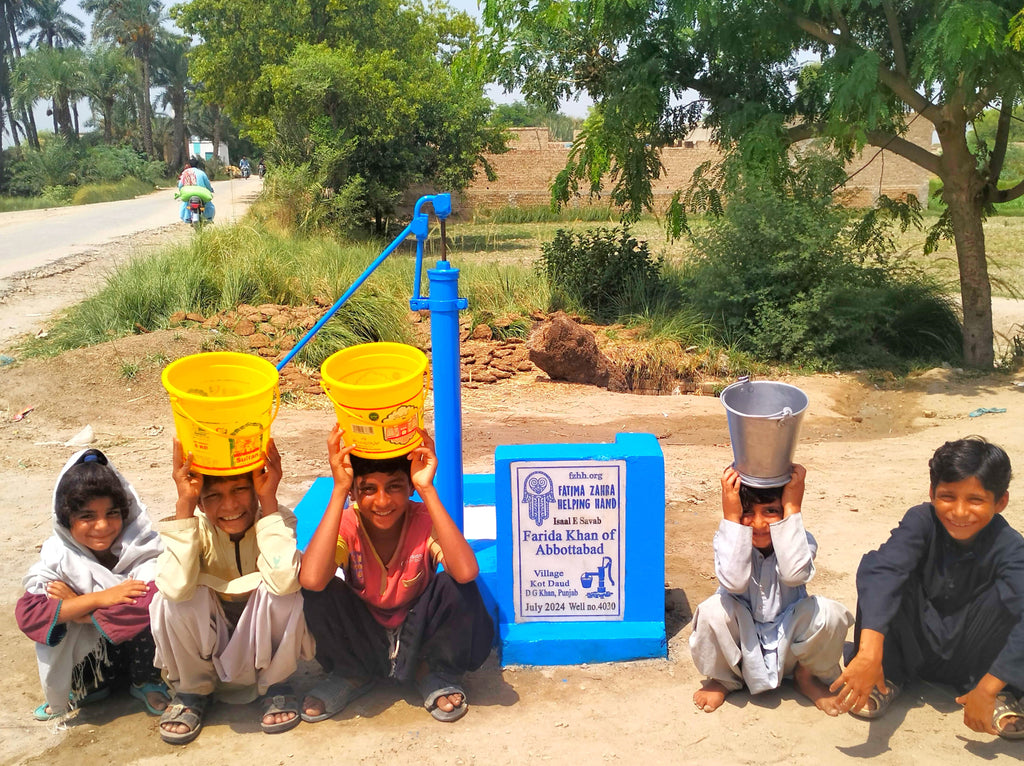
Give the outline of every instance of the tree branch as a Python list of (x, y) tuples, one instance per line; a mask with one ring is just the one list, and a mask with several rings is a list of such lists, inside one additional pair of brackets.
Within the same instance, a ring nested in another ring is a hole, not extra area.
[(896, 73), (905, 78), (908, 73), (905, 50), (901, 34), (899, 28), (899, 20), (892, 2), (892, 0), (883, 0), (882, 4), (886, 17), (891, 42), (893, 49), (894, 65)]
[(894, 153), (927, 170), (936, 175), (940, 173), (940, 160), (939, 156), (920, 146), (898, 135), (882, 131), (868, 131), (867, 136), (868, 142), (872, 145)]
[[(916, 91), (905, 76), (880, 64), (878, 72), (879, 80), (909, 106), (934, 124), (936, 116), (932, 110), (932, 104), (926, 97)], [(805, 17), (793, 14), (791, 18), (799, 28), (814, 37), (835, 47), (846, 46), (864, 49), (853, 38), (843, 35), (838, 35), (821, 24)]]
[(1008, 142), (1013, 109), (1016, 93), (1016, 88), (1011, 86), (1003, 96), (997, 126), (995, 141), (992, 151), (989, 169), (989, 182), (996, 188), (1003, 168)]
[(1016, 199), (1024, 195), (1024, 179), (1012, 187), (1004, 190), (997, 190), (991, 197), (991, 201), (999, 203), (1006, 202)]

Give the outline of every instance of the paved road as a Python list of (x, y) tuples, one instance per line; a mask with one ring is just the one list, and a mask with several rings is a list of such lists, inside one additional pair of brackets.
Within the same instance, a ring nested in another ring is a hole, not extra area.
[[(179, 203), (173, 199), (173, 190), (165, 189), (135, 199), (68, 207), (0, 213), (0, 281), (17, 273), (41, 267), (63, 258), (100, 247), (124, 236), (162, 228), (176, 223)], [(254, 176), (247, 180), (235, 179), (214, 182), (217, 222), (231, 221), (241, 216), (262, 185), (262, 180)]]

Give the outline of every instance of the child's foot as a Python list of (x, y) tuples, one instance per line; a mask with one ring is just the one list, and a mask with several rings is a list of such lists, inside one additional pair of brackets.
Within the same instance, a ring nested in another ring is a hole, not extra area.
[(372, 679), (364, 680), (349, 680), (337, 674), (332, 673), (310, 690), (303, 700), (301, 717), (305, 722), (313, 723), (324, 720), (340, 712), (351, 702), (367, 692), (373, 685)]
[(268, 734), (279, 733), (290, 730), (300, 722), (298, 701), (293, 688), (288, 683), (274, 684), (268, 689), (266, 694), (261, 700), (261, 729)]
[(835, 717), (841, 713), (838, 696), (831, 693), (827, 685), (822, 682), (807, 669), (798, 663), (795, 667), (793, 673), (794, 684), (797, 690), (815, 704), (816, 707), (830, 716)]
[(709, 713), (715, 711), (723, 704), (726, 697), (729, 693), (728, 689), (718, 681), (712, 679), (708, 679), (702, 682), (701, 689), (694, 693), (693, 700), (696, 707), (704, 712)]

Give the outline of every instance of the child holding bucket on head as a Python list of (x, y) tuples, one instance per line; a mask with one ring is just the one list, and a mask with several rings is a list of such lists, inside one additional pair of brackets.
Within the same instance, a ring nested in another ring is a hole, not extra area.
[[(343, 430), (336, 424), (328, 439), (328, 453), (334, 484), (329, 504), (303, 558), (300, 575), (308, 624), (317, 642), (317, 659), (328, 673), (304, 698), (302, 719), (314, 723), (332, 717), (380, 679), (416, 680), (425, 707), (436, 720), (451, 722), (464, 716), (469, 701), (459, 679), (464, 672), (477, 669), (490, 653), (494, 627), (474, 580), (479, 570), (473, 550), (444, 507), (432, 483), (438, 463), (432, 439), (420, 427), (415, 430), (422, 444), (406, 455), (385, 459), (367, 459), (352, 453), (356, 445), (343, 445)], [(423, 502), (410, 500), (415, 489)], [(335, 576), (340, 567), (345, 580)], [(445, 571), (437, 573), (438, 562)]]
[(832, 687), (839, 693), (842, 709), (869, 720), (883, 716), (909, 680), (920, 678), (955, 686), (967, 728), (1009, 739), (1024, 740), (1024, 538), (1000, 515), (1009, 502), (1010, 459), (1002, 449), (977, 436), (944, 443), (930, 459), (930, 502), (910, 508), (884, 545), (864, 556), (857, 573), (858, 602), (853, 657)]
[(175, 695), (160, 721), (161, 737), (170, 744), (185, 744), (198, 736), (209, 699), (215, 691), (224, 702), (245, 703), (262, 696), (260, 726), (266, 734), (289, 730), (299, 723), (298, 700), (287, 681), (296, 669), (298, 660), (313, 658), (313, 642), (306, 629), (299, 589), (299, 554), (296, 547), (296, 519), (290, 510), (278, 504), (276, 493), (282, 474), (280, 455), (272, 438), (268, 440), (263, 466), (242, 474), (205, 476), (193, 470), (193, 454), (185, 455), (180, 440), (173, 440), (173, 474), (178, 496), (174, 516), (160, 522), (158, 528), (167, 549), (159, 561), (156, 584), (159, 591), (151, 606), (157, 664)]
[(63, 468), (55, 486), (53, 509), (53, 536), (43, 543), (38, 561), (23, 579), (25, 592), (16, 605), (16, 618), (21, 629), (34, 640), (45, 700), (34, 712), (36, 720), (49, 720), (67, 713), (70, 708), (107, 697), (113, 687), (127, 686), (131, 695), (143, 702), (149, 712), (158, 716), (168, 703), (167, 689), (153, 665), (154, 645), (150, 630), (149, 605), (155, 591), (152, 580), (162, 546), (134, 489), (99, 450), (89, 449), (73, 455)]
[(722, 705), (727, 695), (745, 684), (752, 695), (778, 688), (784, 677), (792, 675), (796, 689), (831, 717), (842, 712), (827, 686), (840, 674), (839, 660), (852, 616), (843, 605), (825, 598), (807, 595), (806, 584), (813, 576), (817, 542), (804, 530), (802, 509), (806, 472), (803, 466), (794, 463), (789, 481), (784, 487), (756, 488), (743, 484), (739, 473), (730, 465), (721, 476), (723, 517), (714, 539), (715, 569), (720, 585), (715, 595), (700, 604), (694, 615), (690, 647), (695, 666), (707, 678), (692, 697), (697, 708), (710, 713)]

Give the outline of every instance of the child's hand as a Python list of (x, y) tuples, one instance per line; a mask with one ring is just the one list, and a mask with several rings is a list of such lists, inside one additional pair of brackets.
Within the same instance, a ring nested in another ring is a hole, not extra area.
[(273, 438), (269, 438), (267, 448), (264, 454), (264, 466), (253, 471), (253, 486), (265, 513), (273, 512), (276, 506), (276, 493), (283, 475), (281, 457)]
[(192, 517), (198, 504), (203, 482), (202, 475), (192, 471), (193, 456), (191, 452), (185, 457), (182, 443), (175, 437), (173, 441), (173, 467), (172, 476), (176, 485), (178, 496), (178, 501), (176, 507), (176, 518), (180, 519)]
[(790, 481), (784, 486), (782, 497), (782, 501), (784, 512), (784, 519), (801, 512), (802, 503), (805, 487), (806, 469), (801, 464), (794, 464), (792, 470)]
[(47, 584), (46, 589), (47, 598), (57, 600), (67, 600), (78, 596), (79, 594), (67, 584), (62, 581), (54, 581)]
[(732, 465), (725, 469), (721, 478), (722, 490), (722, 499), (723, 513), (725, 520), (740, 523), (742, 516), (742, 505), (740, 499), (740, 491), (741, 479), (739, 474)]
[(336, 423), (332, 429), (327, 441), (330, 467), (334, 481), (335, 489), (346, 496), (354, 483), (354, 474), (351, 462), (351, 452), (355, 449), (355, 444), (345, 446), (343, 440), (344, 430)]
[(414, 488), (422, 494), (422, 490), (432, 487), (438, 463), (434, 447), (434, 442), (424, 429), (418, 427), (416, 430), (423, 440), (422, 445), (410, 452), (409, 459), (412, 463), (410, 473)]
[(148, 589), (147, 584), (141, 580), (129, 579), (101, 592), (101, 607), (107, 607), (122, 604), (135, 604), (137, 599), (145, 595)]
[(829, 687), (831, 692), (837, 693), (840, 712), (859, 711), (868, 704), (871, 691), (876, 688), (883, 694), (889, 693), (886, 684), (881, 659), (875, 660), (861, 651), (850, 662), (836, 681)]
[(998, 688), (992, 689), (985, 688), (987, 680), (992, 677), (987, 675), (975, 687), (965, 694), (957, 697), (955, 701), (964, 707), (964, 724), (973, 731), (995, 735), (999, 733), (993, 724), (993, 717), (996, 701), (996, 696), (1002, 688), (1003, 684), (999, 681)]

